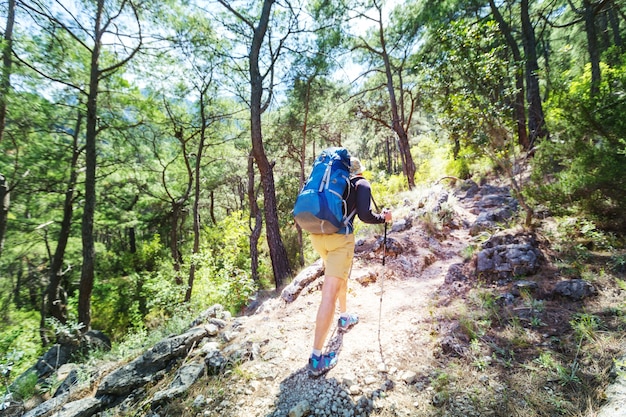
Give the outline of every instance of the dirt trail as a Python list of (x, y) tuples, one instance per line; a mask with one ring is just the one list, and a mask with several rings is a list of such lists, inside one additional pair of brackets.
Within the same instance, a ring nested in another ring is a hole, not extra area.
[[(249, 373), (251, 381), (262, 381), (253, 385), (253, 391), (240, 386), (240, 391), (247, 392), (236, 409), (216, 409), (216, 415), (285, 416), (299, 403), (305, 401), (313, 408), (312, 415), (324, 415), (322, 410), (314, 410), (322, 392), (345, 398), (342, 407), (326, 415), (414, 415), (427, 398), (415, 382), (431, 376), (435, 350), (433, 314), (433, 304), (450, 266), (463, 261), (461, 253), (471, 240), (466, 227), (447, 231), (446, 235), (437, 241), (416, 227), (401, 232), (388, 234), (388, 242), (402, 249), (387, 256), (386, 265), (382, 267), (382, 251), (371, 252), (367, 247), (376, 247), (376, 236), (365, 241), (365, 248), (357, 249), (348, 295), (348, 310), (359, 315), (360, 322), (345, 335), (339, 335), (334, 324), (329, 339), (329, 347), (338, 351), (338, 365), (323, 377), (311, 380), (306, 374), (306, 365), (311, 348), (315, 324), (315, 318), (320, 299), (321, 277), (306, 288), (294, 302), (287, 304), (278, 297), (267, 301), (257, 314), (247, 317), (242, 327), (245, 339), (259, 345), (261, 360), (248, 362), (241, 366), (243, 373)], [(460, 223), (470, 224), (472, 215), (466, 211)], [(364, 277), (374, 282), (360, 284), (357, 280)]]

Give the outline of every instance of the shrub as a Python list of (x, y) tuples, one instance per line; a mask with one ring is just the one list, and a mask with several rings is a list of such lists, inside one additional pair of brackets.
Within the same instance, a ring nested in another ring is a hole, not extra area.
[(626, 212), (622, 209), (626, 204), (626, 183), (622, 180), (626, 175), (626, 143), (624, 135), (626, 131), (626, 102), (622, 99), (626, 87), (626, 62), (619, 67), (613, 68), (603, 65), (603, 78), (598, 95), (591, 95), (590, 90), (591, 77), (589, 68), (577, 79), (569, 84), (569, 88), (555, 89), (555, 93), (547, 106), (548, 122), (552, 137), (537, 145), (533, 181), (537, 186), (532, 193), (534, 197), (558, 214), (583, 214), (596, 222), (601, 229), (619, 231), (626, 230)]

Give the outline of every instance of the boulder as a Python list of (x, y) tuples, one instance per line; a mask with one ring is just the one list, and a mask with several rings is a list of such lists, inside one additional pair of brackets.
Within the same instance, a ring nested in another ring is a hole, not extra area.
[(281, 298), (288, 303), (293, 302), (299, 295), (304, 288), (324, 274), (324, 267), (322, 259), (318, 259), (315, 263), (301, 271), (288, 286), (284, 288), (281, 294)]
[(97, 388), (96, 397), (108, 395), (117, 396), (125, 395), (137, 388), (155, 380), (159, 372), (165, 370), (176, 360), (187, 355), (191, 348), (208, 335), (206, 330), (202, 327), (196, 327), (183, 334), (163, 339), (142, 355), (124, 366), (105, 376)]
[(152, 399), (153, 404), (159, 404), (165, 401), (168, 401), (186, 392), (191, 386), (194, 383), (205, 373), (205, 365), (200, 361), (194, 361), (181, 366), (178, 370), (173, 380), (170, 384), (167, 389), (157, 392)]
[(597, 292), (596, 288), (590, 283), (581, 279), (573, 279), (562, 281), (556, 284), (553, 290), (553, 295), (569, 298), (576, 300), (581, 300), (585, 298), (596, 294)]

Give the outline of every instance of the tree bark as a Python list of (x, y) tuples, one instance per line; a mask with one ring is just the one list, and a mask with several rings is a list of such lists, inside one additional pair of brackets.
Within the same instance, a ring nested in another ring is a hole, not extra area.
[(260, 50), (268, 27), (271, 10), (274, 0), (264, 0), (262, 12), (258, 25), (254, 29), (254, 33), (249, 55), (249, 68), (251, 88), (250, 97), (251, 127), (252, 152), (261, 176), (264, 199), (264, 209), (266, 232), (266, 236), (269, 248), (276, 288), (281, 288), (291, 273), (286, 251), (280, 234), (273, 171), (273, 165), (269, 162), (264, 149), (261, 123), (263, 86), (263, 77), (259, 69)]
[(85, 200), (82, 221), (82, 228), (83, 262), (81, 272), (78, 306), (78, 321), (84, 326), (83, 331), (89, 331), (91, 326), (91, 298), (95, 277), (95, 261), (94, 220), (96, 201), (96, 174), (97, 154), (96, 150), (97, 128), (97, 99), (100, 79), (99, 58), (101, 47), (101, 22), (105, 0), (98, 0), (96, 8), (94, 39), (94, 44), (91, 55), (89, 89), (87, 101), (86, 139), (85, 152), (86, 156), (85, 187)]
[(200, 231), (201, 223), (199, 206), (201, 194), (201, 175), (202, 160), (206, 139), (207, 122), (206, 117), (205, 103), (206, 97), (206, 86), (200, 92), (200, 118), (201, 122), (200, 131), (200, 138), (196, 152), (193, 180), (194, 182), (194, 199), (192, 212), (193, 214), (193, 243), (191, 261), (189, 273), (187, 289), (184, 301), (188, 303), (191, 299), (195, 277), (196, 265), (195, 255), (200, 252)]
[(62, 323), (67, 323), (67, 296), (64, 289), (61, 285), (61, 281), (64, 275), (63, 268), (64, 257), (71, 230), (74, 204), (74, 191), (76, 187), (78, 174), (78, 162), (81, 151), (78, 145), (79, 138), (82, 122), (82, 113), (79, 109), (73, 137), (72, 155), (70, 165), (70, 177), (68, 180), (63, 209), (63, 216), (60, 230), (54, 255), (51, 261), (49, 282), (46, 290), (45, 299), (45, 309), (42, 313), (42, 321), (45, 322), (45, 318), (49, 315)]
[(257, 194), (255, 184), (255, 176), (254, 157), (251, 152), (248, 158), (248, 181), (247, 194), (250, 207), (250, 220), (255, 222), (249, 226), (251, 232), (249, 238), (250, 254), (251, 276), (254, 282), (258, 282), (259, 278), (258, 270), (259, 262), (259, 258), (258, 243), (260, 239), (263, 225), (263, 218), (257, 202)]
[(622, 37), (620, 31), (620, 26), (619, 21), (616, 10), (614, 9), (618, 7), (613, 0), (610, 8), (608, 8), (607, 13), (609, 22), (612, 32), (614, 45), (618, 47), (621, 52), (623, 44)]
[(8, 214), (10, 206), (10, 190), (8, 182), (4, 175), (0, 174), (0, 255), (1, 257), (4, 247), (6, 229), (7, 229)]
[(8, 6), (6, 24), (4, 35), (4, 46), (2, 52), (2, 59), (3, 65), (0, 83), (0, 143), (2, 142), (6, 121), (7, 102), (6, 99), (7, 95), (10, 90), (10, 78), (12, 67), (12, 60), (11, 56), (12, 50), (12, 36), (15, 18), (15, 0), (8, 0)]
[(392, 128), (398, 137), (398, 141), (403, 167), (403, 171), (407, 179), (409, 189), (415, 188), (415, 176), (416, 168), (411, 153), (409, 140), (407, 131), (404, 124), (404, 113), (400, 113), (398, 101), (395, 91), (393, 76), (390, 59), (386, 46), (382, 16), (382, 8), (378, 7), (379, 18), (378, 22), (379, 26), (379, 38), (381, 46), (381, 56), (383, 60), (385, 69), (387, 90), (389, 95), (392, 120)]
[(528, 120), (529, 142), (529, 149), (533, 147), (538, 139), (547, 137), (548, 133), (545, 125), (545, 121), (540, 92), (538, 72), (539, 68), (537, 60), (536, 43), (535, 33), (530, 18), (528, 0), (522, 0), (520, 6), (522, 29), (522, 41), (525, 57), (526, 96), (528, 103)]
[[(8, 10), (5, 30), (4, 35), (4, 47), (2, 51), (2, 60), (3, 64), (0, 82), (0, 144), (2, 141), (6, 124), (7, 100), (7, 96), (10, 90), (10, 78), (12, 67), (12, 60), (11, 56), (12, 50), (12, 36), (15, 18), (15, 0), (8, 0)], [(8, 181), (4, 175), (0, 172), (0, 258), (3, 252), (7, 227), (8, 213), (10, 206), (10, 189)]]
[(514, 118), (516, 123), (518, 142), (522, 149), (529, 150), (530, 146), (526, 125), (524, 78), (524, 73), (522, 65), (523, 59), (516, 40), (514, 38), (510, 27), (503, 17), (496, 5), (494, 0), (488, 0), (495, 19), (498, 24), (500, 31), (504, 37), (511, 51), (513, 57), (515, 69), (515, 79), (516, 91), (514, 107)]
[(593, 97), (598, 95), (601, 81), (600, 53), (596, 28), (596, 6), (591, 0), (584, 0), (584, 6), (583, 15), (585, 26), (585, 30), (587, 41), (587, 50), (588, 50), (591, 67), (591, 78), (590, 95)]

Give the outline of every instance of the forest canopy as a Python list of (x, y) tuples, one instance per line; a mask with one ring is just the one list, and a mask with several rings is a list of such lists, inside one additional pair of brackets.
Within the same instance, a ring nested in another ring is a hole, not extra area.
[(363, 161), (384, 206), (399, 204), (400, 193), (435, 181), (444, 176), (478, 180), (491, 171), (508, 181), (521, 204), (528, 227), (541, 209), (562, 216), (578, 216), (610, 236), (622, 237), (626, 227), (626, 55), (626, 0), (488, 0), (408, 0), (250, 1), (10, 0), (0, 3), (2, 66), (0, 81), (0, 299), (3, 326), (0, 330), (0, 362), (5, 363), (18, 352), (32, 358), (63, 331), (99, 329), (116, 341), (133, 331), (142, 331), (183, 311), (219, 302), (237, 314), (259, 290), (280, 289), (315, 256), (290, 212), (317, 153), (327, 146), (344, 146)]

